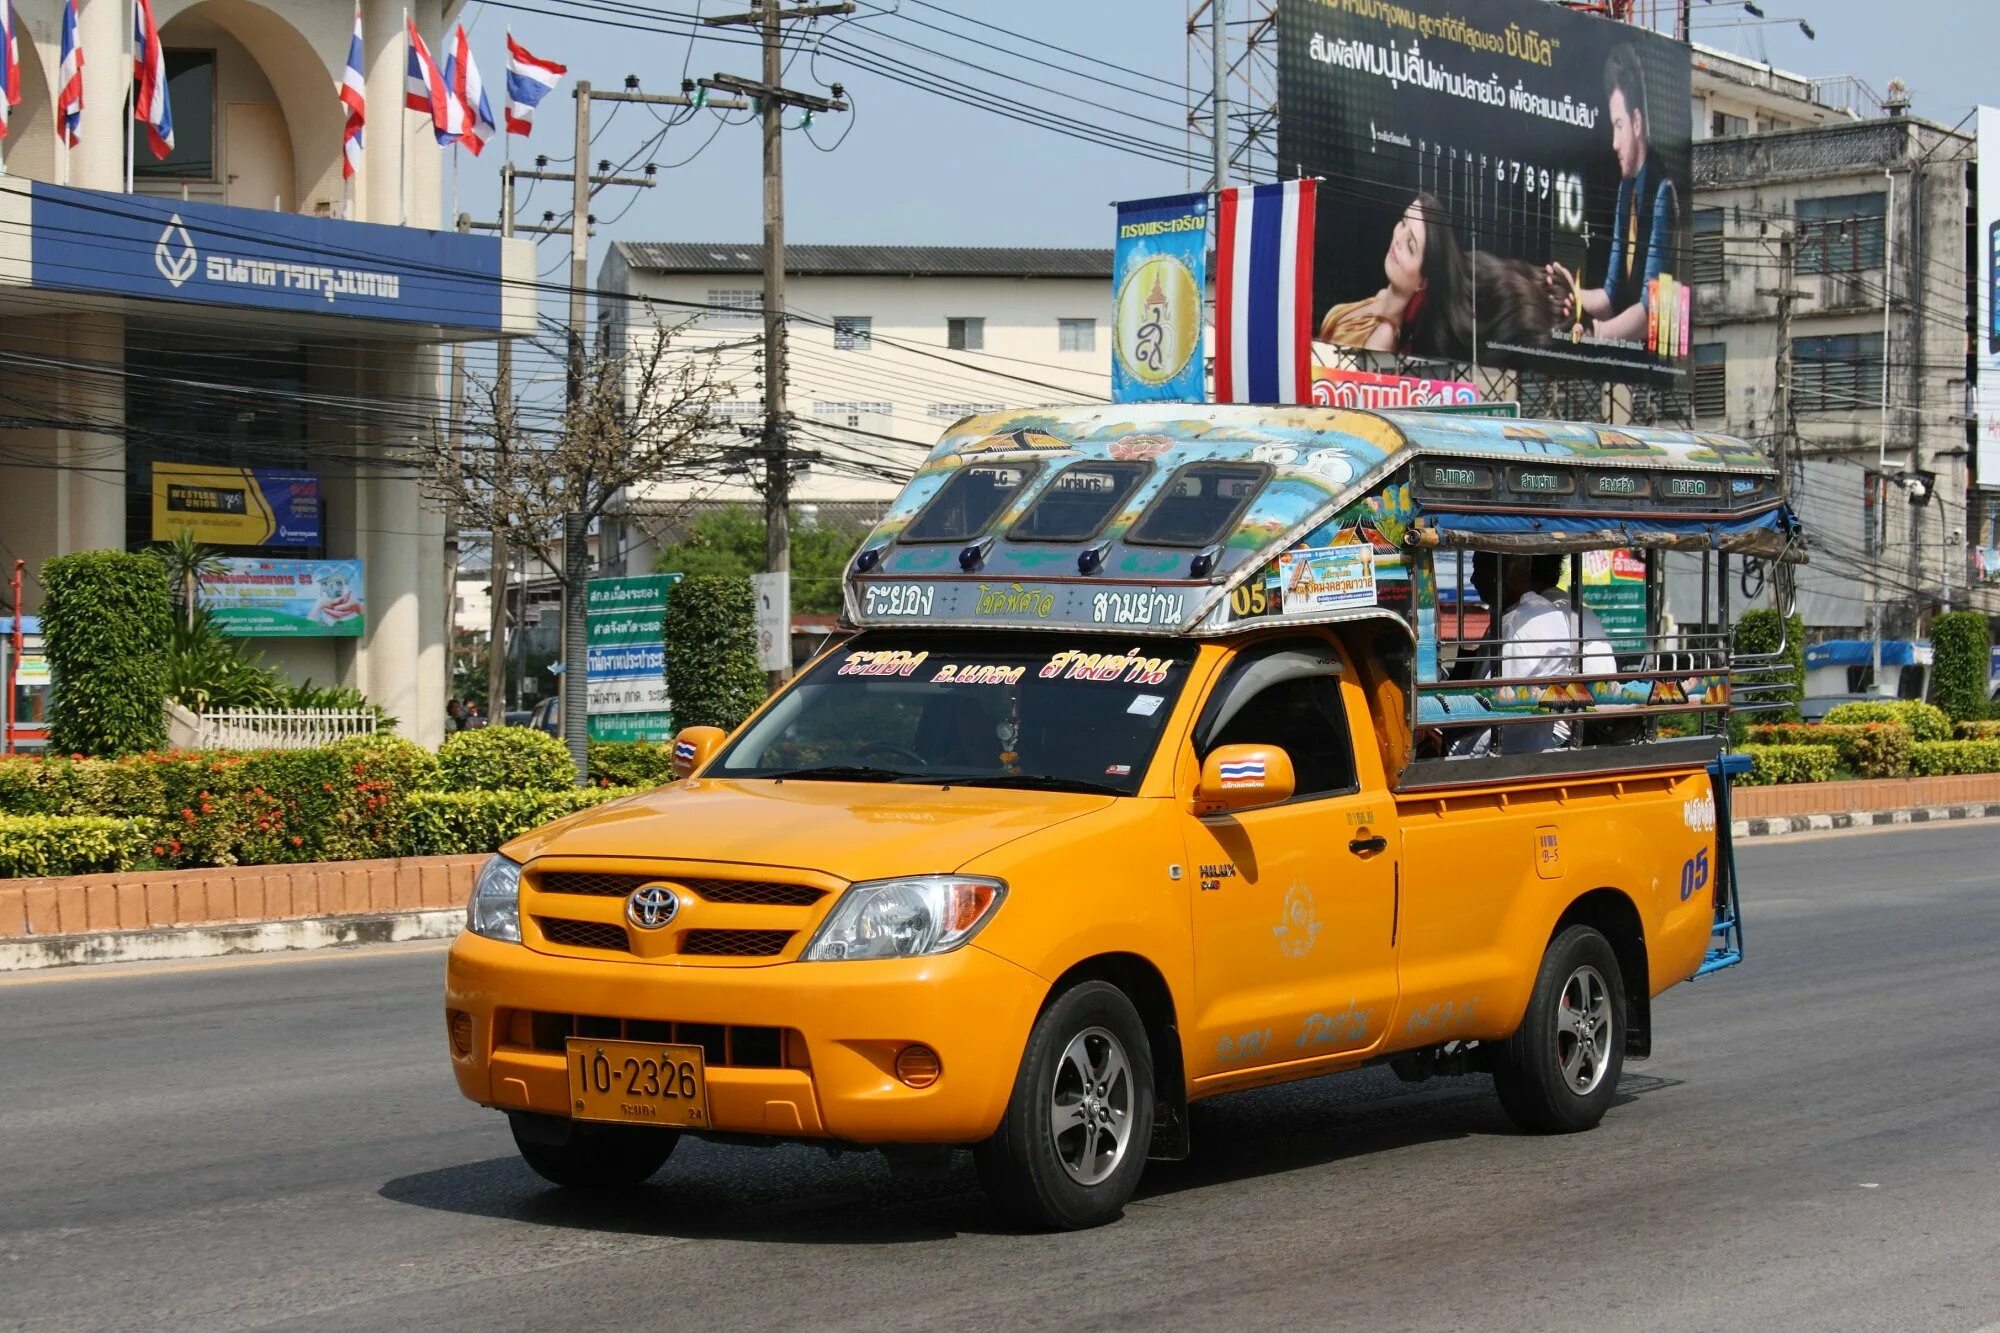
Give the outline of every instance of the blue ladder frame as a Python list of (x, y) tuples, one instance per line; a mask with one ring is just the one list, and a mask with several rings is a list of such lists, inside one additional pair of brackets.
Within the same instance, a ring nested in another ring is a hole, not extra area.
[(1694, 977), (1699, 978), (1743, 962), (1744, 954), (1740, 904), (1733, 841), (1731, 802), (1732, 777), (1751, 770), (1750, 756), (1726, 753), (1709, 766), (1714, 793), (1717, 825), (1718, 869), (1722, 878), (1709, 947)]

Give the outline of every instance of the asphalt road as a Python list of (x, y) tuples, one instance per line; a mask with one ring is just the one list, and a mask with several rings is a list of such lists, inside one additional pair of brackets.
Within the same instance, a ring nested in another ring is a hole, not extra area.
[(1596, 1132), (1555, 1140), (1512, 1133), (1479, 1077), (1405, 1088), (1378, 1070), (1227, 1099), (1199, 1108), (1194, 1161), (1150, 1168), (1139, 1199), (1114, 1226), (1071, 1236), (1013, 1235), (997, 1224), (965, 1166), (941, 1182), (892, 1181), (877, 1157), (685, 1144), (641, 1199), (605, 1210), (550, 1193), (516, 1161), (501, 1117), (460, 1101), (445, 1066), (436, 946), (0, 981), (0, 1327), (621, 1328), (920, 1327), (1807, 1328), (1981, 1329), (2000, 1319), (2000, 1071), (1990, 1026), (2000, 1002), (2000, 827), (1988, 824), (1754, 843), (1743, 853), (1752, 961), (1658, 1003), (1655, 1058), (1627, 1069), (1620, 1103)]

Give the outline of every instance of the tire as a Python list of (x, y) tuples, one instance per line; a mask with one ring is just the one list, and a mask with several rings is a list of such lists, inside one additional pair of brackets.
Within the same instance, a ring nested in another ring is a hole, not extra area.
[(1497, 1049), (1494, 1067), (1495, 1088), (1505, 1113), (1523, 1130), (1539, 1133), (1571, 1133), (1598, 1125), (1615, 1096), (1623, 1063), (1626, 1031), (1626, 999), (1618, 959), (1605, 937), (1592, 927), (1578, 925), (1565, 930), (1547, 947), (1521, 1027)]
[[(1155, 1104), (1151, 1047), (1138, 1012), (1123, 992), (1105, 981), (1085, 981), (1063, 992), (1047, 1005), (1031, 1032), (1008, 1106), (997, 1132), (974, 1149), (977, 1166), (988, 1194), (1011, 1219), (1030, 1227), (1070, 1231), (1115, 1221), (1132, 1195), (1145, 1166), (1153, 1127)], [(1094, 1071), (1093, 1093), (1083, 1092), (1085, 1067)]]
[(670, 1130), (638, 1129), (570, 1122), (566, 1136), (558, 1128), (552, 1133), (546, 1116), (530, 1120), (509, 1116), (516, 1146), (527, 1165), (537, 1174), (558, 1187), (593, 1192), (612, 1192), (636, 1188), (656, 1173), (676, 1147), (680, 1134)]

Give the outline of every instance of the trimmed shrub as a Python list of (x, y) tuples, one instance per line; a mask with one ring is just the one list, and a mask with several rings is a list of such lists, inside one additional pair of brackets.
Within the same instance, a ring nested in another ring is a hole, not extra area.
[(438, 760), (442, 789), (451, 792), (550, 792), (575, 788), (577, 771), (563, 742), (539, 730), (524, 727), (490, 726), (448, 735), (439, 751)]
[(146, 820), (95, 816), (26, 815), (0, 817), (0, 877), (84, 874), (127, 870), (146, 853), (151, 836)]
[(1752, 770), (1735, 781), (1742, 786), (1765, 786), (1830, 780), (1835, 774), (1839, 759), (1837, 747), (1826, 745), (1800, 745), (1772, 746), (1745, 744), (1739, 751), (1752, 759)]
[(379, 731), (371, 735), (345, 738), (328, 747), (336, 754), (352, 763), (365, 765), (368, 774), (391, 782), (400, 793), (439, 789), (441, 782), (441, 771), (438, 757), (414, 741), (391, 733)]
[(1984, 613), (1966, 611), (1941, 614), (1932, 621), (1930, 636), (1933, 647), (1931, 697), (1935, 704), (1955, 722), (1983, 720), (1989, 716), (1988, 684), (1992, 647), (1990, 626)]
[(1896, 721), (1861, 724), (1827, 725), (1791, 723), (1751, 726), (1748, 738), (1751, 743), (1778, 746), (1830, 745), (1836, 748), (1841, 766), (1864, 778), (1894, 778), (1908, 775), (1911, 738), (1908, 728)]
[(1839, 725), (1891, 722), (1899, 722), (1908, 728), (1913, 739), (1918, 742), (1947, 740), (1952, 734), (1951, 720), (1936, 706), (1916, 701), (1884, 700), (1840, 704), (1829, 710), (1824, 719), (1826, 724)]
[(92, 551), (51, 558), (42, 567), (44, 642), (54, 677), (49, 744), (55, 752), (112, 757), (160, 748), (165, 742), (165, 699), (168, 643), (173, 629), (172, 603), (165, 567), (149, 556), (113, 551)]
[(766, 695), (766, 674), (759, 665), (755, 632), (755, 593), (748, 578), (692, 574), (675, 584), (669, 593), (662, 626), (669, 699), (676, 727), (715, 726), (730, 732), (760, 704)]
[(1912, 747), (1911, 764), (1913, 773), (1918, 776), (1944, 776), (2000, 772), (2000, 740), (1921, 741)]
[[(1954, 729), (1955, 739), (1968, 740), (2000, 739), (2000, 719), (1987, 721), (1964, 721), (1956, 723)], [(0, 772), (0, 793), (4, 793), (4, 772)], [(4, 796), (0, 796), (0, 801), (4, 801)]]
[(37, 758), (25, 756), (0, 756), (0, 815), (57, 814), (55, 795), (44, 779), (44, 763)]
[(407, 801), (407, 836), (403, 850), (410, 855), (464, 854), (497, 851), (502, 844), (558, 818), (607, 801), (635, 793), (623, 788), (570, 788), (558, 791), (478, 791), (417, 793)]
[(676, 781), (672, 766), (672, 744), (643, 741), (592, 741), (589, 746), (589, 772), (591, 785), (639, 788), (653, 788)]
[(1785, 706), (1748, 715), (1768, 724), (1800, 721), (1798, 703), (1805, 691), (1805, 628), (1801, 616), (1793, 615), (1787, 624), (1774, 609), (1756, 609), (1744, 613), (1737, 623), (1734, 636), (1734, 652), (1738, 655), (1764, 655), (1778, 652), (1782, 641), (1788, 669), (1782, 673), (1757, 672), (1748, 679), (1762, 682), (1787, 681), (1791, 688), (1786, 691), (1756, 691), (1755, 697), (1758, 702), (1783, 700)]

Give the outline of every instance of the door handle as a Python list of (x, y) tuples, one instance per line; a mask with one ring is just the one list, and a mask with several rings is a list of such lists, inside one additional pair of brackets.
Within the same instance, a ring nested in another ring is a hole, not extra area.
[(1350, 840), (1348, 845), (1351, 852), (1357, 855), (1366, 855), (1386, 850), (1389, 841), (1384, 836), (1377, 835), (1369, 837), (1358, 837)]

